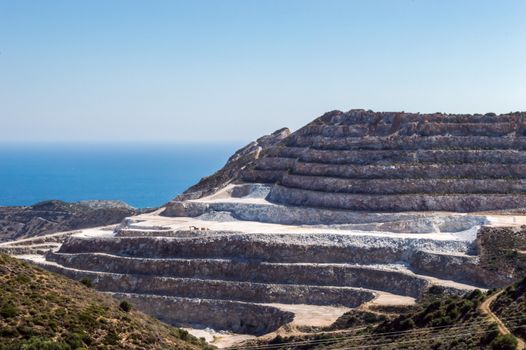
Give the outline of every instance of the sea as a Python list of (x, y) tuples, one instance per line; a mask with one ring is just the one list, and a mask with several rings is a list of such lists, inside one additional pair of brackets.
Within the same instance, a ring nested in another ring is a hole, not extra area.
[(0, 145), (0, 206), (25, 206), (48, 200), (55, 199), (72, 202), (83, 200), (121, 200), (137, 208), (148, 208), (161, 206), (204, 177), (210, 175), (222, 167), (233, 153), (243, 145), (234, 143), (222, 144), (97, 144), (37, 144), (31, 145), (9, 144)]

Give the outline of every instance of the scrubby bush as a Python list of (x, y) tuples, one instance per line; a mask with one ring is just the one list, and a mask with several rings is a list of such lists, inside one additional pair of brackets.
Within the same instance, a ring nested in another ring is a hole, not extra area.
[(83, 285), (89, 288), (93, 287), (92, 286), (92, 281), (88, 278), (82, 278), (80, 281)]
[(115, 331), (111, 330), (110, 329), (106, 335), (103, 340), (103, 343), (106, 345), (117, 345), (120, 339), (119, 336)]
[(18, 312), (17, 311), (16, 307), (13, 304), (9, 303), (4, 305), (0, 308), (0, 316), (2, 316), (4, 318), (12, 318), (16, 316)]
[(461, 313), (464, 314), (465, 314), (470, 311), (474, 308), (474, 304), (472, 301), (468, 300), (464, 300), (460, 306), (459, 308)]
[(363, 319), (365, 323), (374, 323), (379, 321), (383, 319), (376, 314), (369, 312), (365, 312), (363, 315)]
[(189, 333), (189, 332), (183, 329), (180, 329), (180, 338), (183, 340), (185, 340), (189, 339), (190, 334)]
[(71, 333), (66, 336), (66, 343), (72, 347), (70, 348), (76, 349), (81, 347), (84, 345), (82, 340), (83, 338), (84, 337), (80, 334), (76, 333)]
[(483, 294), (480, 289), (475, 289), (468, 295), (468, 299), (474, 300), (472, 299), (480, 299), (483, 295)]
[(415, 327), (415, 323), (413, 319), (409, 318), (403, 320), (400, 322), (400, 326), (399, 329), (402, 330), (407, 330), (411, 329)]
[(28, 341), (21, 344), (20, 349), (23, 350), (70, 350), (71, 348), (69, 345), (63, 342), (59, 342), (48, 339), (34, 337)]
[(431, 312), (439, 309), (441, 305), (441, 302), (439, 301), (435, 301), (431, 303), (430, 303), (426, 309), (426, 312)]
[(484, 345), (486, 345), (490, 343), (498, 336), (499, 336), (500, 332), (496, 323), (492, 323), (488, 328), (485, 334), (481, 340), (481, 344)]
[(456, 308), (451, 308), (453, 309), (449, 310), (447, 315), (453, 320), (456, 320), (460, 315), (460, 313), (458, 309)]
[(128, 302), (125, 300), (124, 300), (120, 302), (119, 306), (121, 310), (125, 312), (129, 312), (132, 308), (132, 305)]
[(513, 335), (509, 334), (505, 335), (500, 335), (495, 338), (490, 344), (491, 349), (494, 350), (515, 350), (517, 346), (517, 340)]
[(431, 326), (435, 327), (446, 326), (447, 326), (453, 323), (450, 317), (448, 316), (445, 316), (435, 319), (431, 322)]

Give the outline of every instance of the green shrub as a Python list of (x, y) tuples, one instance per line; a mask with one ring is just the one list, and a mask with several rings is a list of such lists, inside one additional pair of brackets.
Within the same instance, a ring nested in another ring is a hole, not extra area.
[(0, 315), (4, 318), (12, 318), (16, 316), (18, 312), (16, 308), (13, 304), (9, 303), (2, 306), (2, 307), (0, 310)]
[(33, 337), (28, 341), (21, 344), (20, 349), (23, 350), (70, 350), (71, 348), (69, 345), (63, 342), (57, 342), (49, 339), (37, 338)]
[(509, 334), (505, 335), (500, 335), (495, 338), (490, 344), (491, 349), (496, 350), (515, 350), (517, 346), (517, 340), (513, 335)]
[(4, 337), (11, 338), (16, 337), (18, 334), (18, 332), (16, 328), (14, 327), (5, 326), (0, 328), (0, 337)]
[(27, 283), (31, 282), (31, 278), (29, 276), (25, 275), (19, 275), (15, 278), (17, 282), (23, 283), (27, 284)]
[(379, 321), (379, 317), (375, 314), (370, 312), (365, 312), (363, 315), (363, 319), (365, 323), (372, 323), (377, 322)]
[(483, 294), (480, 289), (475, 289), (468, 295), (468, 299), (474, 300), (472, 299), (480, 299), (483, 295)]
[(123, 300), (119, 305), (120, 309), (125, 312), (129, 312), (132, 308), (132, 305), (128, 302), (125, 300)]
[(439, 318), (442, 317), (442, 313), (439, 311), (434, 311), (436, 312), (427, 313), (423, 318), (424, 325), (426, 325), (432, 323), (434, 320)]
[(453, 320), (456, 320), (460, 315), (460, 313), (458, 309), (456, 308), (454, 308), (450, 310), (447, 315)]
[(84, 345), (82, 340), (83, 338), (84, 337), (80, 334), (76, 333), (71, 333), (67, 335), (65, 340), (68, 345), (72, 347), (70, 348), (76, 349), (81, 347)]
[(92, 286), (92, 281), (88, 278), (83, 278), (80, 280), (80, 284), (81, 283), (88, 288), (91, 288)]
[(460, 312), (463, 314), (465, 314), (473, 309), (474, 305), (474, 304), (472, 301), (468, 300), (464, 300), (462, 304), (460, 306)]
[(402, 330), (407, 330), (411, 329), (415, 327), (415, 323), (413, 319), (409, 318), (403, 320), (400, 322), (400, 326), (399, 329)]
[(187, 340), (191, 337), (190, 336), (189, 332), (183, 329), (180, 329), (179, 336), (182, 340)]
[(500, 332), (496, 323), (492, 323), (488, 328), (485, 334), (481, 340), (481, 344), (484, 345), (486, 345), (490, 343), (498, 336), (499, 336)]
[(104, 344), (109, 345), (117, 345), (120, 339), (118, 335), (112, 330), (110, 330), (104, 338), (103, 341)]
[(25, 325), (21, 325), (17, 327), (17, 329), (18, 333), (27, 339), (30, 338), (35, 335), (32, 327)]
[(427, 306), (426, 311), (427, 312), (431, 312), (439, 309), (441, 305), (441, 302), (439, 301), (434, 301)]

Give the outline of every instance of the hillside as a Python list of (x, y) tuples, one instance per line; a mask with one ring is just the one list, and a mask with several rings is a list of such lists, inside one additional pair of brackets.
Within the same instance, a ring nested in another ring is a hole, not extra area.
[(165, 325), (135, 310), (123, 311), (125, 307), (112, 298), (97, 292), (80, 283), (41, 269), (22, 261), (0, 254), (0, 349), (38, 349), (61, 350), (87, 348), (96, 349), (204, 349), (202, 342), (191, 336), (185, 331)]
[[(445, 295), (435, 288), (423, 300), (407, 310), (403, 310), (401, 315), (396, 316), (390, 312), (394, 311), (377, 309), (365, 311), (354, 310), (342, 316), (330, 327), (311, 335), (284, 337), (279, 335), (267, 341), (252, 342), (240, 345), (239, 349), (309, 349), (358, 349), (362, 348), (373, 349), (493, 349), (515, 349), (516, 339), (511, 336), (501, 335), (495, 322), (488, 317), (481, 308), (483, 302), (496, 292), (483, 293), (478, 290), (459, 296)], [(514, 321), (508, 326), (513, 330), (521, 329), (516, 326), (524, 323), (525, 310), (524, 299), (517, 294), (510, 295), (511, 291), (518, 290), (517, 286), (511, 286), (506, 289), (506, 294), (498, 297), (493, 307), (499, 310), (499, 318)], [(522, 330), (514, 333), (520, 336), (526, 335)]]
[(526, 274), (526, 225), (519, 227), (484, 227), (478, 233), (476, 243), (481, 256), (480, 263), (486, 270), (493, 272), (508, 284), (520, 278)]
[(526, 340), (526, 277), (519, 282), (505, 288), (503, 292), (491, 306), (492, 311), (500, 318), (504, 320), (504, 324), (516, 335)]
[(5, 207), (0, 207), (0, 242), (37, 236), (63, 231), (73, 230), (98, 226), (102, 226), (119, 223), (125, 217), (139, 214), (141, 211), (134, 208), (122, 202), (116, 201), (84, 201), (76, 203), (71, 203), (55, 200), (37, 203), (31, 206)]

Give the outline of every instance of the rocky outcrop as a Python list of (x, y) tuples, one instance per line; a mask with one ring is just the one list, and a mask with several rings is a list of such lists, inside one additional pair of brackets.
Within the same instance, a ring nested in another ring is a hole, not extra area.
[(181, 326), (200, 327), (211, 327), (218, 330), (227, 330), (240, 333), (260, 335), (271, 332), (283, 325), (292, 321), (294, 316), (291, 312), (283, 311), (275, 307), (230, 301), (203, 299), (194, 299), (140, 294), (120, 293), (114, 293), (115, 297), (129, 301), (139, 309), (167, 323)]
[[(486, 219), (479, 215), (466, 215), (450, 214), (436, 215), (420, 213), (393, 213), (385, 212), (381, 213), (345, 210), (334, 210), (302, 206), (304, 196), (320, 196), (319, 201), (327, 197), (331, 200), (338, 199), (338, 196), (330, 197), (314, 191), (296, 191), (291, 189), (285, 193), (292, 200), (299, 198), (295, 206), (264, 203), (242, 203), (230, 201), (221, 202), (185, 201), (172, 201), (161, 215), (177, 217), (206, 217), (213, 213), (226, 213), (234, 220), (253, 221), (291, 225), (338, 225), (340, 229), (373, 230), (413, 233), (423, 233), (434, 232), (438, 229), (442, 231), (464, 231), (476, 225), (486, 224)], [(282, 186), (276, 185), (272, 187), (273, 193), (281, 190)], [(386, 205), (393, 205), (396, 203), (385, 200)], [(408, 206), (415, 205), (409, 202), (403, 204)], [(273, 196), (272, 192), (267, 198)]]
[(264, 136), (238, 150), (228, 160), (224, 167), (215, 173), (209, 176), (203, 178), (195, 185), (186, 190), (183, 194), (178, 196), (176, 200), (183, 200), (200, 198), (215, 192), (224, 187), (233, 181), (238, 180), (242, 171), (254, 165), (254, 162), (275, 146), (282, 142), (286, 137), (290, 135), (290, 131), (286, 128), (282, 128), (269, 135)]
[(56, 232), (73, 230), (92, 227), (103, 226), (119, 223), (126, 217), (139, 214), (144, 211), (134, 208), (120, 201), (83, 201), (76, 203), (70, 203), (54, 200), (39, 203), (31, 206), (17, 207), (0, 207), (0, 241), (6, 241), (45, 235)]

